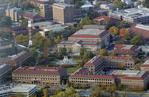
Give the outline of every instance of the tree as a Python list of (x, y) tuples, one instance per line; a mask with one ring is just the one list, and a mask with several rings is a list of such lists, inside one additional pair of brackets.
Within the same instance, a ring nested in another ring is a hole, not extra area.
[(58, 92), (56, 95), (50, 96), (53, 97), (81, 97), (79, 95), (74, 88), (70, 87), (69, 87), (64, 90), (66, 91), (62, 91)]
[(119, 29), (116, 27), (114, 26), (110, 28), (109, 31), (113, 36), (114, 34), (114, 36), (119, 34)]
[(108, 55), (108, 51), (105, 49), (100, 49), (99, 51), (99, 55), (102, 56), (107, 56)]
[(43, 97), (49, 97), (48, 94), (48, 89), (46, 88), (44, 89), (43, 90)]
[(120, 0), (113, 0), (113, 2), (112, 2), (117, 8), (121, 9), (125, 7), (127, 5), (125, 3)]
[(149, 8), (149, 0), (144, 0), (144, 1), (143, 5), (148, 8)]
[(89, 25), (93, 23), (93, 21), (87, 16), (85, 17), (82, 19), (81, 18), (80, 25), (82, 28), (83, 26), (84, 25)]
[(119, 32), (121, 33), (119, 33), (120, 37), (121, 37), (127, 40), (130, 38), (130, 31), (129, 33), (128, 29), (124, 28), (121, 28)]
[(33, 46), (37, 47), (35, 48), (43, 49), (43, 47), (45, 39), (40, 33), (38, 33), (34, 36), (33, 41)]
[(131, 39), (131, 43), (135, 45), (138, 45), (142, 43), (142, 39), (141, 36), (137, 35), (135, 36)]
[(10, 17), (6, 16), (5, 16), (1, 18), (0, 21), (0, 26), (3, 27), (10, 27), (12, 23), (12, 21)]
[(25, 95), (21, 93), (17, 93), (16, 96), (17, 97), (25, 97)]
[(60, 48), (58, 54), (59, 52), (59, 57), (62, 58), (67, 55), (67, 49), (65, 48)]
[(97, 86), (92, 88), (91, 97), (100, 97), (101, 95), (101, 90), (102, 90), (100, 86)]
[(21, 35), (23, 34), (16, 36), (16, 42), (20, 44), (23, 43), (28, 42), (29, 38), (28, 35)]

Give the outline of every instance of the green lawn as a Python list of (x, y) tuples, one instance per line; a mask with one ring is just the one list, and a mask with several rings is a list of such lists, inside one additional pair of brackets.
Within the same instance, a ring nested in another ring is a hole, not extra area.
[(70, 67), (66, 68), (68, 73), (70, 74), (74, 72), (80, 68), (81, 67), (77, 65), (73, 67)]

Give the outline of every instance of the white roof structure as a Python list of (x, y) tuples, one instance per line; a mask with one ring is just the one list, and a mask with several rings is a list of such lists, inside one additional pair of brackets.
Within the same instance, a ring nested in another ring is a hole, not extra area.
[(30, 84), (19, 84), (17, 85), (11, 89), (13, 93), (14, 92), (21, 92), (25, 93), (29, 92), (33, 89), (36, 88), (36, 85)]
[(73, 34), (74, 35), (80, 35), (78, 34), (85, 35), (99, 35), (105, 31), (106, 30), (94, 29), (82, 29)]
[(113, 70), (111, 74), (118, 75), (125, 75), (129, 77), (142, 77), (143, 76), (145, 72), (144, 71), (134, 70), (114, 70), (114, 72)]
[(147, 8), (129, 8), (131, 9), (119, 10), (113, 12), (113, 13), (118, 16), (122, 16), (128, 18), (137, 18), (142, 17), (149, 16), (149, 9)]

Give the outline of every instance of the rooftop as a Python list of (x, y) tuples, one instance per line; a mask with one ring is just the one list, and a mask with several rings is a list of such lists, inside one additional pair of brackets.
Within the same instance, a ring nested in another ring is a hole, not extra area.
[(16, 85), (16, 86), (12, 88), (12, 92), (19, 92), (20, 93), (21, 92), (26, 93), (24, 92), (29, 92), (33, 89), (36, 88), (36, 85), (30, 84), (20, 84)]
[(117, 15), (125, 17), (136, 18), (140, 17), (149, 16), (149, 9), (147, 8), (129, 8), (131, 9), (120, 10), (112, 12)]
[(71, 4), (61, 3), (54, 3), (53, 6), (64, 8), (69, 7), (73, 7), (75, 6)]
[(146, 73), (144, 71), (134, 70), (114, 70), (114, 72), (113, 70), (111, 74), (114, 75), (124, 75), (128, 77), (141, 77)]
[(20, 67), (13, 72), (14, 73), (27, 74), (43, 74), (48, 75), (46, 74), (51, 75), (59, 75), (62, 69), (63, 71), (64, 69), (60, 67)]
[(85, 66), (89, 66), (92, 65), (90, 66), (95, 65), (100, 65), (101, 61), (101, 58), (98, 56), (96, 56), (94, 57), (85, 64), (83, 65)]
[(135, 46), (133, 45), (121, 44), (116, 44), (115, 47), (117, 49), (127, 49), (128, 50), (132, 48), (133, 47)]

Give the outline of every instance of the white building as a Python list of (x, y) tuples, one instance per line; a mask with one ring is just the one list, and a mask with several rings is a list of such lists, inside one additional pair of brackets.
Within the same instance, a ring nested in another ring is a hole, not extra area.
[(147, 8), (140, 7), (136, 8), (132, 8), (123, 10), (118, 10), (111, 13), (109, 13), (109, 15), (117, 19), (120, 19), (121, 21), (121, 19), (128, 22), (132, 23), (136, 23), (145, 24), (149, 23), (149, 9)]
[(21, 93), (22, 94), (26, 97), (29, 97), (33, 95), (37, 90), (37, 86), (32, 84), (16, 84), (18, 85), (12, 84), (14, 85), (6, 86), (2, 85), (4, 86), (0, 86), (0, 97), (8, 97), (18, 94), (16, 93)]

